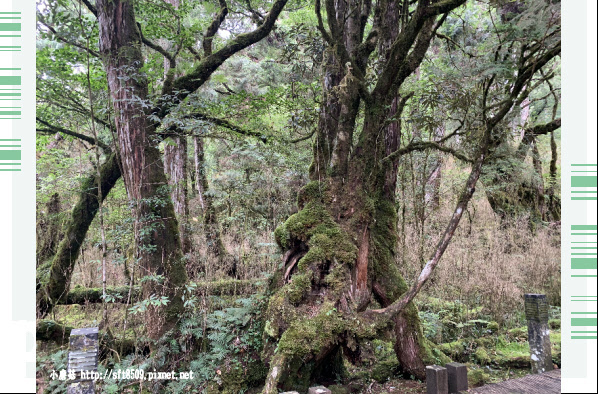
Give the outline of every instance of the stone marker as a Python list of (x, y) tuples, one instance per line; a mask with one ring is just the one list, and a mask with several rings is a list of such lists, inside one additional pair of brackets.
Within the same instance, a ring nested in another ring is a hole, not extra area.
[(426, 366), (426, 374), (427, 394), (448, 394), (448, 378), (447, 369), (443, 367), (436, 365)]
[(468, 390), (467, 369), (466, 365), (455, 362), (447, 363), (445, 366), (447, 370), (448, 378), (448, 390), (451, 394), (460, 392)]
[(548, 305), (546, 295), (542, 294), (525, 294), (525, 312), (528, 323), (528, 340), (530, 348), (530, 357), (532, 373), (541, 373), (549, 371), (553, 369), (548, 324)]
[(93, 379), (89, 374), (90, 372), (97, 373), (98, 341), (98, 327), (73, 329), (70, 335), (68, 359), (68, 371), (74, 371), (76, 375), (76, 379), (69, 384), (68, 390), (68, 394), (95, 394), (95, 383)]
[(331, 390), (330, 390), (324, 386), (313, 386), (315, 387), (310, 387), (308, 391), (308, 394), (331, 394)]

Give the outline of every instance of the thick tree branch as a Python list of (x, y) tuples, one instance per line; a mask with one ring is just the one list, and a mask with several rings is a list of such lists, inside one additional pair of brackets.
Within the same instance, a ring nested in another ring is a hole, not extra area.
[[(214, 117), (203, 113), (194, 113), (183, 116), (183, 118), (188, 119), (195, 119), (204, 121), (220, 127), (226, 128), (237, 133), (241, 135), (255, 137), (259, 138), (264, 143), (268, 141), (268, 137), (261, 133), (250, 130), (245, 129), (232, 123), (227, 120), (219, 118)], [(180, 134), (180, 131), (176, 125), (173, 125), (160, 134), (164, 136), (175, 135)]]
[[(416, 10), (407, 24), (390, 47), (389, 54), (389, 58), (372, 92), (372, 96), (377, 97), (385, 97), (392, 88), (398, 73), (401, 69), (405, 69), (405, 64), (407, 57), (411, 52), (410, 50), (418, 38), (422, 29), (429, 20), (440, 14), (447, 13), (452, 10), (465, 3), (466, 0), (446, 0), (427, 6), (423, 4), (426, 2), (419, 2)], [(412, 59), (422, 55), (417, 53), (412, 55)], [(420, 40), (420, 47), (425, 46), (424, 40)]]
[[(62, 133), (82, 140), (87, 142), (93, 145), (96, 145), (96, 142), (94, 138), (83, 134), (66, 129), (62, 127), (53, 125), (43, 120), (36, 116), (36, 121), (41, 124), (47, 127), (47, 129), (43, 129), (37, 128), (36, 131), (48, 134)], [(105, 151), (110, 153), (110, 147), (100, 141), (97, 141), (97, 145)]]
[(245, 3), (249, 12), (250, 12), (250, 18), (255, 24), (259, 26), (263, 21), (264, 17), (262, 14), (253, 8), (250, 1), (246, 0)]
[(557, 118), (557, 119), (545, 124), (535, 126), (525, 130), (531, 132), (534, 136), (541, 135), (545, 135), (561, 127), (561, 118)]
[(308, 135), (291, 140), (289, 142), (294, 144), (302, 141), (310, 139), (316, 132), (317, 130), (315, 127)]
[(212, 46), (213, 38), (217, 32), (222, 23), (225, 19), (228, 13), (228, 8), (227, 4), (225, 0), (219, 0), (220, 10), (212, 22), (208, 27), (204, 36), (203, 45), (204, 57), (212, 55)]
[(329, 33), (326, 30), (323, 23), (323, 19), (321, 13), (321, 0), (316, 0), (315, 5), (315, 12), (317, 17), (318, 23), (318, 29), (320, 32), (325, 41), (331, 46), (333, 45), (333, 42), (331, 38)]
[(422, 141), (420, 142), (413, 142), (406, 146), (395, 151), (384, 158), (382, 160), (383, 163), (390, 162), (396, 159), (405, 154), (416, 151), (423, 151), (429, 149), (433, 149), (448, 153), (461, 160), (468, 163), (473, 163), (472, 159), (452, 148), (442, 145), (437, 142), (433, 141)]
[(148, 47), (159, 53), (168, 60), (170, 64), (170, 68), (174, 68), (176, 66), (174, 56), (169, 53), (169, 52), (159, 45), (146, 38), (143, 34), (141, 24), (137, 22), (137, 26), (138, 28), (142, 43)]
[[(260, 26), (253, 31), (248, 33), (240, 34), (226, 44), (223, 48), (208, 56), (204, 57), (202, 61), (188, 74), (178, 78), (173, 82), (173, 89), (179, 92), (175, 100), (179, 102), (202, 86), (209, 78), (215, 70), (233, 55), (266, 37), (273, 28), (277, 19), (288, 0), (276, 0), (271, 9)], [(169, 113), (172, 107), (169, 99), (168, 102), (161, 101), (154, 111), (158, 117), (162, 118)]]
[(91, 13), (97, 17), (97, 10), (95, 6), (88, 0), (81, 0), (81, 1)]

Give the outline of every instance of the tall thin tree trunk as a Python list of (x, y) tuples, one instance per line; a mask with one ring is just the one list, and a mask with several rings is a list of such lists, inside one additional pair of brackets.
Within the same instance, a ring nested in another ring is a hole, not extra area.
[[(165, 170), (171, 190), (171, 196), (177, 218), (179, 225), (179, 234), (183, 253), (186, 254), (190, 252), (191, 248), (191, 240), (188, 231), (188, 217), (189, 213), (188, 202), (187, 163), (187, 136), (174, 136), (164, 147), (164, 156)], [(168, 79), (168, 72), (170, 68), (170, 61), (164, 57), (164, 78)], [(177, 10), (180, 4), (180, 0), (166, 0), (166, 2), (172, 5)], [(169, 48), (170, 44), (165, 42), (164, 47)]]
[(177, 136), (172, 138), (172, 143), (167, 143), (164, 148), (164, 154), (165, 170), (171, 190), (171, 196), (174, 208), (179, 224), (179, 232), (183, 253), (188, 253), (191, 248), (191, 241), (188, 232), (188, 217), (189, 213), (188, 200), (187, 165), (187, 141), (186, 136)]
[(202, 175), (200, 174), (204, 171), (203, 156), (203, 146), (200, 146), (201, 142), (199, 137), (195, 136), (193, 137), (194, 147), (194, 169), (196, 189), (198, 193), (198, 198), (199, 198), (202, 211), (205, 211), (204, 194), (203, 184), (201, 180)]
[[(443, 157), (441, 152), (436, 152), (432, 158), (432, 171), (427, 181), (428, 187), (426, 191), (425, 200), (426, 204), (433, 210), (437, 210), (440, 205), (440, 189), (442, 174)], [(434, 141), (438, 141), (444, 137), (444, 125), (436, 127), (434, 134)]]
[(208, 252), (218, 260), (226, 273), (230, 276), (236, 277), (237, 273), (237, 267), (235, 259), (227, 250), (223, 242), (214, 204), (213, 199), (209, 192), (209, 187), (205, 165), (204, 142), (202, 138), (194, 137), (195, 151), (195, 159), (196, 175), (198, 190), (203, 209), (203, 220), (207, 242)]

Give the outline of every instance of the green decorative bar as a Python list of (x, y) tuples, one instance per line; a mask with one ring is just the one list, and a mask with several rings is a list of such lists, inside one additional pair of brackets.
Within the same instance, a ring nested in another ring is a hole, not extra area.
[(573, 230), (598, 230), (598, 225), (572, 225), (571, 228)]
[(574, 326), (598, 326), (598, 319), (596, 318), (572, 318), (571, 321), (571, 325)]
[(21, 151), (19, 150), (0, 150), (0, 160), (21, 160)]
[(571, 265), (572, 269), (597, 269), (597, 259), (595, 258), (572, 258), (571, 261)]
[(0, 85), (21, 85), (21, 76), (0, 76)]
[(21, 23), (0, 23), (0, 31), (21, 31)]
[(572, 339), (598, 339), (598, 337), (596, 336), (572, 336)]
[(21, 111), (0, 111), (0, 116), (5, 115), (21, 115)]
[(598, 181), (598, 177), (596, 176), (572, 176), (571, 179), (571, 186), (574, 187), (597, 187)]

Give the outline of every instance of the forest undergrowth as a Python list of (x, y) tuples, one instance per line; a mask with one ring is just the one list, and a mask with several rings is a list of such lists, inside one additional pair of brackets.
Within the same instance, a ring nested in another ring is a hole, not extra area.
[[(430, 283), (416, 300), (426, 337), (437, 345), (451, 359), (466, 363), (470, 369), (470, 384), (477, 385), (523, 375), (529, 371), (529, 351), (522, 296), (527, 293), (545, 293), (549, 298), (554, 362), (560, 367), (560, 223), (541, 224), (530, 230), (530, 220), (526, 216), (509, 222), (498, 219), (480, 190)], [(143, 319), (134, 313), (133, 300), (128, 305), (118, 302), (108, 303), (108, 317), (115, 344), (135, 343), (135, 353), (121, 354), (118, 345), (103, 354), (100, 368), (117, 368), (194, 369), (198, 377), (190, 387), (172, 382), (159, 389), (175, 392), (185, 387), (197, 390), (241, 392), (260, 385), (266, 371), (259, 360), (263, 327), (260, 317), (266, 303), (268, 276), (280, 263), (281, 255), (274, 242), (271, 230), (275, 223), (262, 229), (242, 225), (229, 217), (222, 234), (225, 247), (239, 261), (236, 279), (227, 276), (216, 258), (209, 253), (203, 233), (200, 205), (196, 197), (190, 200), (191, 212), (192, 251), (186, 258), (192, 291), (177, 334), (170, 332), (160, 343), (152, 342), (146, 335)], [(401, 374), (389, 339), (373, 341), (364, 347), (363, 363), (358, 368), (345, 361), (345, 370), (336, 381), (323, 381), (337, 392), (424, 392), (424, 384)], [(448, 181), (441, 186), (441, 205), (429, 212), (423, 226), (415, 224), (407, 204), (398, 224), (400, 244), (407, 245), (396, 258), (404, 276), (409, 280), (417, 276), (422, 267), (422, 255), (418, 252), (433, 249), (439, 230), (451, 215), (450, 186)], [(92, 241), (83, 250), (74, 271), (71, 289), (101, 287), (100, 250)], [(102, 304), (90, 304), (56, 306), (51, 318), (64, 327), (76, 328), (97, 325), (102, 319)], [(66, 332), (63, 339), (52, 344), (38, 342), (38, 374), (65, 366), (68, 341)], [(123, 269), (124, 261), (113, 247), (108, 273), (108, 286), (116, 287), (129, 284), (130, 278)], [(104, 392), (138, 392), (139, 387), (115, 381), (107, 381), (103, 383)], [(60, 392), (65, 382), (54, 381), (40, 385), (48, 392)], [(119, 203), (114, 198), (112, 213), (117, 214)], [(292, 188), (287, 188), (285, 198), (293, 198)], [(211, 283), (210, 290), (200, 288), (204, 283)]]

